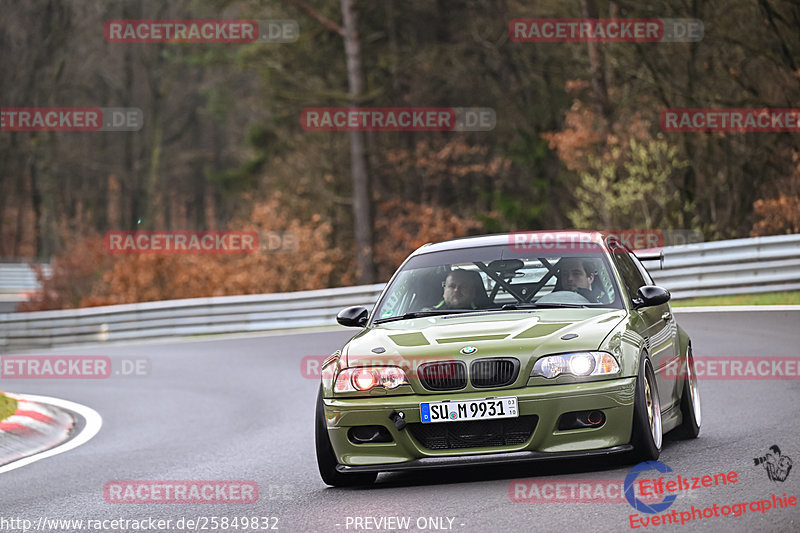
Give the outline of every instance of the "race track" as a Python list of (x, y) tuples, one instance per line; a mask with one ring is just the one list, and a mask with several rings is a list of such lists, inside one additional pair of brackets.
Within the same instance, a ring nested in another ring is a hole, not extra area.
[[(338, 331), (36, 352), (150, 359), (149, 376), (92, 380), (2, 380), (0, 390), (62, 398), (91, 407), (103, 416), (103, 428), (90, 442), (70, 451), (0, 475), (0, 518), (107, 519), (179, 518), (254, 516), (277, 517), (278, 531), (354, 531), (355, 517), (410, 517), (410, 531), (431, 530), (429, 517), (444, 517), (442, 524), (460, 532), (509, 531), (626, 531), (634, 509), (627, 503), (547, 503), (513, 502), (508, 489), (515, 479), (561, 480), (624, 479), (631, 466), (590, 460), (428, 472), (381, 474), (372, 489), (332, 489), (322, 483), (315, 467), (313, 418), (318, 381), (301, 376), (301, 358), (310, 355), (327, 355), (342, 345), (356, 330)], [(683, 441), (666, 438), (660, 460), (685, 477), (737, 471), (738, 483), (680, 494), (672, 509), (731, 504), (767, 498), (773, 493), (800, 496), (800, 463), (784, 482), (770, 481), (762, 467), (754, 465), (753, 457), (763, 456), (771, 445), (778, 444), (784, 454), (800, 462), (800, 380), (705, 381), (700, 382), (703, 405), (703, 424), (699, 440)], [(800, 311), (682, 313), (675, 309), (677, 320), (692, 338), (696, 356), (800, 356)], [(113, 480), (250, 480), (260, 485), (259, 502), (247, 505), (109, 504), (103, 498), (103, 485)], [(684, 525), (650, 526), (647, 531), (800, 531), (800, 506), (698, 520)]]

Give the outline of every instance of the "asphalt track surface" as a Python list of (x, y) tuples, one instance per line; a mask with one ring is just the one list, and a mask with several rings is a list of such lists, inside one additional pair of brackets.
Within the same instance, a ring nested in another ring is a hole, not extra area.
[[(381, 474), (376, 485), (368, 489), (328, 489), (319, 478), (314, 455), (313, 418), (318, 382), (301, 376), (300, 361), (306, 355), (327, 355), (342, 345), (356, 330), (337, 331), (181, 342), (56, 350), (37, 354), (100, 355), (150, 358), (151, 368), (148, 376), (94, 380), (2, 380), (0, 389), (62, 398), (89, 406), (103, 415), (103, 426), (98, 435), (80, 447), (0, 475), (0, 518), (47, 519), (171, 519), (173, 523), (184, 518), (254, 516), (277, 517), (278, 531), (367, 531), (354, 525), (356, 517), (410, 517), (409, 531), (435, 531), (428, 517), (443, 517), (443, 525), (459, 532), (510, 531), (630, 531), (629, 515), (636, 513), (628, 503), (521, 503), (512, 501), (509, 489), (514, 480), (559, 481), (624, 479), (632, 465), (594, 459), (427, 472)], [(660, 460), (682, 476), (698, 476), (737, 471), (738, 483), (681, 493), (669, 511), (768, 499), (771, 494), (800, 496), (800, 381), (759, 380), (739, 381), (704, 380), (700, 383), (703, 406), (703, 426), (698, 440), (684, 441), (666, 438)], [(696, 356), (800, 355), (800, 311), (684, 313), (676, 310), (677, 320), (692, 337)], [(103, 498), (103, 485), (113, 480), (250, 480), (259, 484), (259, 502), (247, 505), (109, 504)], [(761, 512), (748, 510), (744, 515), (700, 519), (681, 525), (651, 526), (637, 531), (800, 531), (800, 506)], [(785, 482), (769, 481), (764, 468), (754, 465), (753, 457), (764, 455), (773, 443), (797, 463)]]

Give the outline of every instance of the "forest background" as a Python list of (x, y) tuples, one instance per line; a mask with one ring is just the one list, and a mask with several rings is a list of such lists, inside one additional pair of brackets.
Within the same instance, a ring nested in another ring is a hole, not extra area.
[[(800, 102), (800, 4), (792, 0), (569, 1), (469, 0), (238, 0), (112, 1), (0, 0), (0, 103), (5, 107), (137, 107), (144, 112), (144, 127), (138, 132), (0, 132), (0, 258), (52, 263), (53, 275), (25, 310), (63, 308), (189, 297), (291, 291), (386, 281), (402, 260), (422, 243), (473, 234), (556, 228), (635, 228), (697, 231), (706, 240), (800, 232), (800, 133), (664, 133), (658, 118), (664, 108), (791, 108)], [(509, 21), (529, 17), (695, 18), (704, 22), (704, 39), (690, 43), (528, 43), (509, 40)], [(352, 107), (491, 107), (497, 114), (496, 128), (487, 132), (306, 132), (299, 121), (303, 108)], [(104, 40), (103, 24), (111, 19), (292, 19), (301, 28), (297, 42), (281, 44), (122, 44)], [(296, 244), (290, 251), (234, 255), (112, 255), (103, 248), (103, 234), (119, 230), (224, 230), (255, 230), (261, 235), (290, 235)]]

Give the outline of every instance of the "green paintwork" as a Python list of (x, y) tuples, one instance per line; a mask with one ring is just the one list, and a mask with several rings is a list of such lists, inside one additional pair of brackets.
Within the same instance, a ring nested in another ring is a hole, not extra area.
[(415, 332), (409, 333), (395, 334), (390, 336), (392, 342), (399, 346), (406, 347), (428, 345), (429, 343), (423, 334)]
[[(350, 340), (323, 370), (323, 396), (330, 440), (338, 461), (345, 465), (377, 465), (403, 462), (425, 457), (456, 456), (517, 451), (556, 452), (591, 450), (626, 444), (631, 441), (634, 395), (640, 356), (645, 352), (651, 360), (661, 403), (663, 432), (669, 431), (681, 423), (680, 400), (682, 381), (662, 376), (666, 367), (684, 362), (690, 339), (672, 318), (667, 322), (662, 315), (670, 309), (668, 304), (633, 311), (628, 298), (625, 309), (603, 308), (565, 308), (476, 312), (462, 315), (431, 316), (395, 321), (367, 327)], [(402, 411), (408, 424), (420, 423), (420, 403), (428, 401), (478, 399), (500, 396), (517, 396), (521, 416), (537, 414), (539, 421), (530, 439), (520, 446), (477, 448), (433, 451), (422, 447), (407, 429), (398, 430), (388, 417), (392, 410)], [(516, 357), (521, 365), (517, 380), (507, 387), (478, 389), (469, 384), (460, 391), (434, 392), (424, 389), (413, 371), (408, 373), (409, 384), (390, 391), (379, 388), (369, 392), (333, 394), (333, 379), (339, 370), (351, 366), (387, 364), (414, 370), (420, 363), (438, 359), (471, 361), (488, 357)], [(610, 352), (616, 359), (621, 371), (610, 377), (579, 377), (564, 375), (551, 379), (529, 377), (534, 364), (542, 356), (567, 352), (595, 350)], [(606, 422), (601, 427), (562, 431), (557, 430), (557, 420), (564, 412), (600, 409), (606, 414)], [(352, 444), (347, 437), (348, 428), (360, 425), (384, 425), (393, 436), (394, 442), (377, 444)], [(462, 355), (459, 350), (467, 345), (478, 349), (473, 355)], [(379, 355), (371, 351), (378, 346), (386, 351)], [(561, 339), (566, 333), (579, 335), (568, 340)], [(615, 271), (620, 287), (622, 281)]]

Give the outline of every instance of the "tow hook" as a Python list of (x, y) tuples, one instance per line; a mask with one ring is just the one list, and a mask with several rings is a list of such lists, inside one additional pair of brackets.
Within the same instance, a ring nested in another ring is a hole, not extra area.
[(398, 430), (402, 430), (406, 427), (406, 422), (404, 419), (404, 413), (396, 411), (397, 410), (392, 410), (388, 417), (389, 419), (393, 421)]

